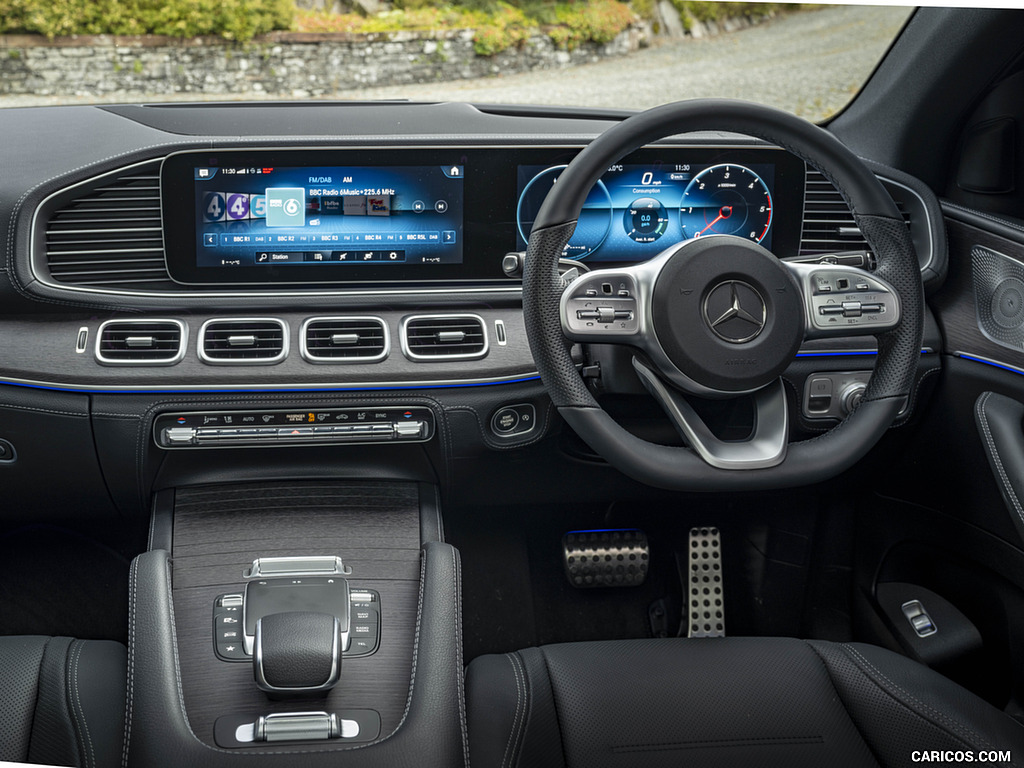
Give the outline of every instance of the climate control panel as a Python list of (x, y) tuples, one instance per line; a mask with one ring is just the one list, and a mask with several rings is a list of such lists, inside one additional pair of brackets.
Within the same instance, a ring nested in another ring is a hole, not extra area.
[(154, 421), (154, 441), (163, 449), (293, 446), (320, 444), (408, 442), (425, 442), (433, 436), (435, 425), (431, 409), (420, 406), (389, 406), (382, 407), (311, 408), (240, 411), (210, 411), (162, 414)]

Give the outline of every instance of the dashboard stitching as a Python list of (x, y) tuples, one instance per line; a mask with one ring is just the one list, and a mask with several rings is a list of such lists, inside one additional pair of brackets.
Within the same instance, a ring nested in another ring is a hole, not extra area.
[(991, 433), (985, 406), (993, 394), (992, 392), (987, 392), (979, 399), (976, 409), (982, 430), (989, 449), (988, 453), (997, 470), (1002, 488), (1011, 501), (1018, 515), (1024, 523), (1024, 510), (1010, 481), (1000, 458), (997, 447)]
[(55, 415), (60, 415), (79, 418), (88, 418), (88, 414), (66, 411), (33, 407), (7, 403), (0, 403), (0, 408), (7, 408), (15, 410), (30, 411)]
[[(986, 739), (968, 728), (962, 726), (955, 721), (916, 698), (884, 674), (856, 649), (844, 642), (841, 647), (854, 659), (855, 663), (859, 660), (858, 666), (867, 674), (869, 669), (874, 675), (866, 674), (877, 685), (917, 714), (924, 717), (906, 703), (911, 702), (932, 715), (952, 731), (952, 735), (971, 746), (975, 743), (979, 743), (989, 749), (993, 748)], [(903, 696), (906, 700), (901, 700), (879, 683), (875, 676), (879, 677)]]
[(1021, 233), (1024, 233), (1024, 227), (1011, 221), (971, 208), (942, 199), (942, 207), (969, 214), (1007, 227)]

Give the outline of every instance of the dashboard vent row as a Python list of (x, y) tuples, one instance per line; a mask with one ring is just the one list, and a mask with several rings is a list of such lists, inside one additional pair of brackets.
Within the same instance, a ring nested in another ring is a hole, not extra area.
[(51, 214), (45, 225), (46, 257), (50, 275), (57, 281), (68, 285), (153, 288), (158, 284), (173, 285), (166, 270), (162, 235), (159, 182), (159, 161), (138, 166), (107, 179), (66, 203)]
[[(206, 364), (270, 365), (286, 360), (289, 350), (289, 332), (287, 322), (277, 318), (218, 318), (205, 321), (199, 331), (198, 356)], [(165, 319), (106, 320), (98, 329), (95, 353), (97, 361), (105, 365), (173, 365), (184, 359), (188, 341), (188, 326), (184, 321)], [(387, 358), (390, 352), (390, 334), (386, 323), (380, 316), (312, 317), (303, 323), (300, 335), (303, 359), (312, 363), (377, 363)], [(452, 315), (413, 315), (403, 320), (401, 330), (403, 352), (411, 360), (461, 360), (482, 358), (487, 355), (489, 347), (485, 323), (477, 314)]]
[(183, 359), (186, 345), (186, 326), (178, 320), (144, 320), (106, 321), (99, 329), (96, 350), (96, 358), (100, 363), (108, 365), (172, 365)]
[(326, 317), (309, 319), (304, 325), (301, 335), (303, 342), (303, 357), (309, 362), (371, 362), (384, 359), (389, 353), (389, 338), (386, 324), (378, 317)]
[(274, 318), (244, 318), (237, 319), (210, 320), (204, 323), (200, 331), (199, 356), (205, 362), (215, 364), (271, 364), (279, 362), (288, 355), (288, 338), (285, 322)]
[(407, 318), (403, 323), (402, 342), (406, 356), (413, 360), (462, 359), (472, 359), (485, 357), (488, 351), (488, 342), (485, 324), (478, 315), (422, 315)]
[[(808, 167), (806, 175), (803, 226), (799, 256), (811, 256), (848, 251), (865, 251), (869, 249), (848, 205), (838, 190), (818, 170)], [(909, 226), (909, 213), (902, 201), (896, 200), (897, 206)]]

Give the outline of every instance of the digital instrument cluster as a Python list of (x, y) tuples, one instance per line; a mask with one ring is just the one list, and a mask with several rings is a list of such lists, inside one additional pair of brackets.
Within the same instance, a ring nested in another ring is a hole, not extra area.
[[(652, 164), (615, 164), (595, 185), (586, 200), (574, 233), (564, 250), (563, 258), (591, 262), (634, 262), (647, 260), (674, 242), (715, 234), (726, 234), (753, 240), (771, 249), (775, 206), (773, 198), (776, 170), (774, 163), (658, 163)], [(517, 232), (520, 248), (525, 247), (534, 220), (547, 194), (553, 190), (565, 164), (548, 167), (520, 166), (518, 172)]]
[[(230, 149), (178, 152), (164, 159), (160, 177), (164, 242), (168, 274), (177, 282), (189, 285), (364, 285), (488, 283), (508, 285), (501, 261), (509, 251), (524, 250), (534, 221), (548, 193), (557, 193), (557, 178), (582, 147), (472, 147), (424, 146), (302, 149)], [(564, 257), (607, 266), (640, 262), (683, 240), (723, 233), (755, 241), (780, 256), (798, 252), (805, 177), (804, 162), (785, 151), (767, 146), (694, 145), (644, 147), (611, 166), (589, 193)]]

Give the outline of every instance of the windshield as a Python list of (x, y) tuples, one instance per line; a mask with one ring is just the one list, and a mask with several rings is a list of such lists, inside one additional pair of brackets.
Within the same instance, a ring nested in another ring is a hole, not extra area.
[(697, 0), (592, 0), (588, 2), (457, 0), (445, 5), (416, 0), (246, 0), (169, 0), (161, 8), (141, 0), (18, 0), (0, 18), (0, 106), (117, 102), (282, 99), (453, 101), (637, 109), (694, 97), (740, 98), (776, 106), (818, 122), (836, 113), (856, 94), (911, 14), (912, 8), (896, 6), (816, 6), (752, 3), (714, 3)]

